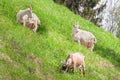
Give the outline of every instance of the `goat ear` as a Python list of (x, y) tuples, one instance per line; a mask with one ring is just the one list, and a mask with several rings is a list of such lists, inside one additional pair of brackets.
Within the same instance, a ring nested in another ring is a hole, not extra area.
[(30, 5), (29, 9), (30, 7), (30, 10), (32, 10), (32, 6)]

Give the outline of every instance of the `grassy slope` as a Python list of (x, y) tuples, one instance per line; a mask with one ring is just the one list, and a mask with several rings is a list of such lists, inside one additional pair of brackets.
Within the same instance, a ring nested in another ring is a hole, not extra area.
[[(56, 4), (51, 0), (0, 0), (0, 79), (5, 80), (7, 79), (12, 80), (66, 80), (79, 80), (77, 79), (84, 80), (111, 80), (120, 79), (120, 40), (115, 37), (112, 35), (97, 27), (93, 24), (74, 14), (64, 7)], [(78, 69), (74, 75), (69, 73), (64, 73), (64, 74), (59, 72), (59, 69), (61, 65), (61, 60), (64, 60), (68, 54), (72, 52), (81, 52), (86, 56), (85, 58), (86, 70), (86, 74), (85, 78), (81, 73), (80, 75)], [(94, 52), (91, 52), (84, 47), (83, 46), (79, 46), (76, 42), (72, 41), (71, 34), (72, 27), (74, 20), (78, 21), (81, 26), (81, 28), (90, 31), (96, 35), (97, 39), (97, 43), (95, 46)], [(37, 33), (35, 33), (20, 24), (16, 24), (16, 14), (20, 9), (24, 9), (29, 6), (30, 3), (33, 7), (33, 12), (37, 14), (41, 21), (41, 24), (38, 29)], [(6, 58), (2, 57), (1, 58), (1, 54), (6, 54), (7, 56)], [(11, 61), (8, 59), (8, 55), (10, 57)]]

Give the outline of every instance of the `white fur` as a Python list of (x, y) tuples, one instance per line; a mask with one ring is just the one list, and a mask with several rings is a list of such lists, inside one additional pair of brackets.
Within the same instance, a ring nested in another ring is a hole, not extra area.
[(72, 34), (72, 36), (73, 40), (78, 42), (78, 43), (83, 45), (90, 49), (92, 51), (94, 47), (94, 43), (98, 42), (97, 41), (96, 38), (91, 32), (80, 29), (78, 24), (76, 22), (73, 27)]
[(24, 10), (20, 10), (17, 14), (16, 19), (17, 17), (17, 22), (23, 23), (24, 27), (25, 26), (25, 22), (27, 19), (32, 17), (32, 10), (29, 8), (28, 8)]

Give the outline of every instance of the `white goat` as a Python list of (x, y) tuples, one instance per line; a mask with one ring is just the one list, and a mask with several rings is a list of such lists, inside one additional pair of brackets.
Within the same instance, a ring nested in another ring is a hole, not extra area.
[(40, 21), (38, 17), (37, 17), (35, 13), (32, 13), (32, 7), (31, 7), (29, 8), (28, 8), (24, 10), (20, 10), (17, 14), (17, 22), (19, 22), (23, 24), (23, 26), (26, 26), (33, 30), (35, 33), (38, 27), (38, 24), (40, 24)]
[(74, 41), (78, 41), (79, 44), (83, 45), (88, 48), (92, 51), (94, 47), (94, 43), (98, 42), (97, 41), (95, 36), (90, 32), (80, 29), (78, 24), (76, 22), (73, 26), (72, 35), (72, 37)]
[(71, 68), (73, 71), (74, 72), (75, 72), (75, 68), (79, 68), (79, 70), (83, 72), (84, 75), (85, 73), (85, 68), (84, 70), (85, 66), (84, 59), (85, 56), (82, 54), (78, 52), (70, 54), (67, 56), (67, 58), (65, 64), (62, 65), (62, 70), (65, 70), (63, 71), (68, 72)]
[(17, 22), (19, 22), (23, 24), (25, 27), (26, 23), (26, 19), (27, 20), (32, 17), (32, 8), (31, 7), (24, 10), (20, 10), (17, 14), (16, 19), (17, 17)]

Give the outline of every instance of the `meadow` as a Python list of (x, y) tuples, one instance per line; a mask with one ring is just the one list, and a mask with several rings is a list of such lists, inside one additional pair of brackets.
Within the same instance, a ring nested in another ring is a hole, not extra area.
[[(120, 78), (120, 39), (119, 39), (113, 35), (105, 31), (101, 28), (96, 26), (92, 23), (90, 21), (86, 20), (78, 15), (75, 14), (65, 7), (61, 5), (55, 3), (51, 0), (0, 0), (0, 80), (119, 80)], [(65, 60), (66, 56), (73, 52), (80, 52), (84, 54), (85, 56), (85, 71), (86, 73), (84, 77), (82, 74), (78, 71), (80, 70), (76, 70), (75, 74), (70, 73), (66, 73), (60, 72), (60, 68), (62, 64), (61, 61)], [(73, 41), (71, 36), (72, 30), (73, 25), (76, 20), (82, 29), (92, 32), (96, 37), (97, 38), (97, 42), (93, 51), (94, 52), (92, 52), (83, 46), (82, 45), (78, 45), (78, 43)], [(19, 10), (28, 8), (31, 4), (32, 6), (33, 12), (37, 14), (41, 21), (41, 24), (40, 24), (36, 33), (29, 29), (30, 28), (25, 27), (19, 23), (16, 23), (16, 15)]]

